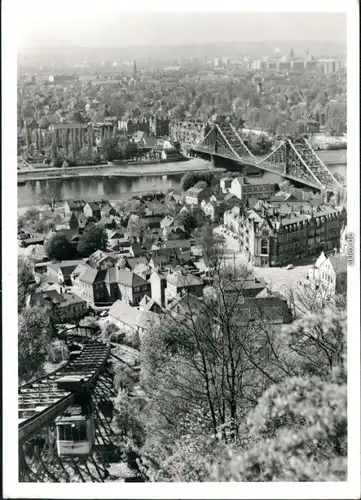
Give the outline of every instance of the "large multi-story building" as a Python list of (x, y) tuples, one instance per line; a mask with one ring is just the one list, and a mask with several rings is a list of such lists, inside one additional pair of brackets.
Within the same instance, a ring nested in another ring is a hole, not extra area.
[(243, 201), (247, 201), (253, 199), (255, 202), (260, 199), (265, 199), (269, 198), (275, 194), (275, 184), (266, 183), (260, 184), (254, 184), (250, 183), (246, 177), (241, 176), (233, 179), (229, 192), (236, 196)]
[(322, 251), (326, 252), (339, 249), (341, 233), (345, 224), (346, 216), (345, 209), (337, 208), (326, 208), (322, 210), (314, 210), (304, 214), (292, 213), (283, 216), (277, 212), (273, 206), (260, 202), (252, 209), (243, 211), (237, 207), (236, 213), (233, 209), (224, 213), (224, 224), (238, 234), (240, 249), (243, 253), (255, 266), (266, 267), (283, 265), (297, 258), (318, 254)]
[(191, 121), (182, 120), (178, 121), (172, 121), (170, 127), (170, 134), (173, 141), (176, 141), (187, 146), (192, 146), (200, 142), (203, 138), (205, 134), (205, 123), (198, 121)]
[(154, 117), (149, 119), (149, 132), (157, 137), (160, 137), (169, 136), (170, 128), (170, 122), (168, 118), (166, 117), (161, 118), (157, 117)]
[(320, 67), (324, 74), (327, 74), (334, 73), (346, 67), (344, 61), (342, 60), (330, 59), (320, 59), (318, 62), (318, 66)]
[(79, 77), (75, 75), (71, 74), (58, 74), (56, 75), (50, 75), (49, 78), (49, 82), (57, 85), (74, 83), (74, 82), (79, 80)]

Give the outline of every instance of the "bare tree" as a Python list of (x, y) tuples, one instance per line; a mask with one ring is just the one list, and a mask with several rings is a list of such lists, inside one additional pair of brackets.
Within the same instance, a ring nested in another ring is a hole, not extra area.
[(58, 183), (53, 183), (55, 184), (49, 185), (43, 190), (41, 197), (41, 203), (49, 207), (52, 212), (54, 212), (56, 207), (56, 205), (59, 200), (58, 194), (59, 190), (58, 187)]
[[(213, 285), (201, 300), (191, 294), (186, 294), (180, 299), (174, 301), (160, 326), (154, 331), (149, 332), (142, 341), (143, 358), (142, 371), (147, 393), (153, 401), (152, 407), (158, 416), (154, 421), (163, 421), (171, 428), (181, 431), (182, 417), (188, 414), (200, 415), (208, 428), (215, 436), (222, 428), (221, 435), (226, 438), (224, 427), (229, 425), (231, 438), (237, 436), (239, 423), (256, 404), (259, 397), (270, 384), (276, 383), (282, 378), (282, 372), (275, 366), (270, 367), (270, 352), (264, 349), (265, 339), (259, 335), (265, 328), (269, 332), (272, 328), (269, 324), (270, 318), (265, 315), (263, 308), (256, 300), (244, 297), (244, 285), (250, 274), (247, 269), (221, 265), (223, 259), (214, 259), (214, 278)], [(276, 314), (283, 315), (281, 309)], [(269, 333), (269, 337), (273, 337), (274, 333)]]

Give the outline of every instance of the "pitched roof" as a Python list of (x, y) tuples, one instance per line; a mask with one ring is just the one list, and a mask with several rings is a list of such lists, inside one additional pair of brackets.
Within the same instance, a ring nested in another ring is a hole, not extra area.
[(99, 203), (93, 201), (89, 201), (88, 203), (87, 201), (87, 205), (91, 208), (92, 211), (99, 211), (101, 208), (100, 204), (97, 204)]
[(78, 210), (83, 208), (84, 204), (83, 202), (75, 200), (67, 200), (65, 203), (69, 205), (70, 210)]
[(174, 272), (176, 273), (169, 274), (166, 278), (167, 282), (177, 287), (177, 288), (184, 287), (188, 287), (192, 286), (203, 285), (203, 280), (200, 278), (190, 273), (186, 274), (182, 272)]
[(47, 264), (47, 267), (57, 272), (61, 269), (63, 274), (66, 275), (64, 274), (70, 275), (78, 265), (83, 264), (86, 262), (82, 259), (79, 260), (69, 261), (56, 262), (52, 262)]
[(241, 203), (241, 201), (237, 196), (232, 193), (229, 193), (224, 196), (224, 201), (229, 202), (231, 200), (236, 199), (233, 201), (237, 201), (236, 200), (240, 203)]
[(131, 271), (124, 269), (117, 269), (115, 275), (115, 280), (120, 284), (130, 287), (134, 287), (143, 286), (147, 284), (147, 281), (143, 279), (143, 278), (136, 274)]
[(346, 273), (347, 271), (347, 256), (345, 255), (335, 255), (328, 258), (336, 274)]
[(119, 300), (115, 301), (109, 309), (109, 316), (113, 317), (129, 326), (133, 327), (137, 327), (137, 321), (139, 314), (139, 310)]
[(208, 190), (207, 188), (191, 187), (186, 191), (186, 195), (197, 196), (205, 190), (207, 191)]
[(140, 264), (147, 266), (148, 262), (146, 258), (147, 257), (128, 257), (126, 260), (126, 262), (132, 270), (137, 266)]
[(167, 215), (162, 219), (160, 223), (161, 227), (167, 227), (171, 225), (174, 221), (174, 218), (171, 216)]
[(86, 303), (86, 301), (82, 298), (76, 295), (71, 292), (68, 291), (63, 294), (63, 298), (64, 300), (59, 305), (59, 307), (66, 307), (69, 305), (79, 304), (82, 303)]
[(191, 246), (190, 240), (182, 239), (184, 240), (169, 240), (164, 242), (164, 247), (165, 249), (182, 248), (190, 248)]
[(145, 329), (159, 323), (159, 317), (157, 314), (147, 311), (141, 311), (137, 308), (131, 306), (119, 300), (117, 300), (111, 307), (109, 311), (109, 316), (110, 316), (133, 328), (138, 327)]
[(60, 293), (59, 294), (57, 290), (48, 290), (46, 291), (33, 293), (30, 297), (30, 305), (36, 305), (41, 307), (44, 306), (48, 306), (49, 304), (56, 305), (57, 305), (64, 301), (64, 299)]

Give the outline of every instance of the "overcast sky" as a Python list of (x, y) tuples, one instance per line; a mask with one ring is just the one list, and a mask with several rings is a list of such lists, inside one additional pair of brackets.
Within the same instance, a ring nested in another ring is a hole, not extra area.
[(20, 52), (33, 46), (48, 46), (114, 47), (128, 45), (156, 45), (237, 42), (293, 42), (308, 41), (346, 43), (346, 15), (337, 13), (251, 13), (247, 12), (207, 13), (162, 12), (154, 13), (95, 12), (91, 8), (78, 10), (63, 6), (62, 1), (49, 0), (50, 8), (37, 9), (36, 4), (29, 0), (29, 9), (18, 13), (18, 35)]

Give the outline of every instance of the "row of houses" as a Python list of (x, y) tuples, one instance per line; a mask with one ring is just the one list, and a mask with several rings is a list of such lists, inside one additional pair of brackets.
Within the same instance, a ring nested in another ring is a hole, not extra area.
[(315, 206), (311, 203), (292, 200), (287, 197), (277, 196), (266, 201), (259, 200), (252, 208), (247, 208), (237, 205), (224, 213), (223, 221), (224, 226), (235, 234), (239, 242), (240, 251), (256, 266), (262, 267), (281, 266), (289, 263), (294, 260), (320, 254), (322, 252), (340, 251), (346, 232), (346, 210), (342, 207), (334, 207), (318, 205)]

